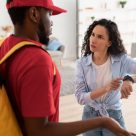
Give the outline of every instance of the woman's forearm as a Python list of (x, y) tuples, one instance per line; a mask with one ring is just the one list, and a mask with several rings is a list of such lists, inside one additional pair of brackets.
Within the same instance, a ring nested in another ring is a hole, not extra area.
[(103, 87), (98, 89), (97, 89), (92, 92), (91, 91), (90, 97), (93, 101), (94, 100), (102, 96), (109, 91), (109, 88), (105, 87)]

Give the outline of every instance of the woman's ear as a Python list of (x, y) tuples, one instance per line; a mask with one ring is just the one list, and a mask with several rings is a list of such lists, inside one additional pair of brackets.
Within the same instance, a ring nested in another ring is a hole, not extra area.
[(110, 40), (107, 46), (108, 47), (109, 47), (113, 44), (112, 43)]

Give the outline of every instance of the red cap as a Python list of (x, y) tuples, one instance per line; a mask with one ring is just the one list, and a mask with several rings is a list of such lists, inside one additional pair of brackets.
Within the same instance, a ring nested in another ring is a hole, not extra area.
[(12, 1), (6, 5), (7, 9), (14, 8), (12, 7), (17, 7), (32, 6), (36, 6), (45, 8), (53, 11), (53, 13), (51, 14), (56, 15), (67, 11), (63, 9), (56, 6), (55, 7), (52, 0), (14, 0)]

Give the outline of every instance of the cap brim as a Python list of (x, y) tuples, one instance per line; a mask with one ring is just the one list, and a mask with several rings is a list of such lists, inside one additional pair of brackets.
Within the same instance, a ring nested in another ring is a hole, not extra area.
[(47, 8), (53, 11), (52, 15), (57, 15), (62, 13), (67, 12), (67, 11), (63, 9), (56, 6), (52, 6)]

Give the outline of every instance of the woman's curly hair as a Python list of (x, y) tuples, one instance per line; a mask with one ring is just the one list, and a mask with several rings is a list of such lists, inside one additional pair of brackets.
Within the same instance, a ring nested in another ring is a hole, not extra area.
[(101, 19), (97, 21), (94, 21), (88, 28), (85, 34), (85, 35), (81, 51), (81, 55), (84, 56), (86, 56), (92, 53), (90, 50), (90, 42), (89, 40), (93, 30), (97, 25), (100, 25), (106, 28), (108, 32), (109, 36), (109, 41), (111, 41), (111, 45), (108, 49), (108, 53), (112, 55), (119, 55), (123, 53), (126, 53), (126, 51), (123, 45), (120, 35), (118, 28), (115, 22), (114, 22), (110, 20), (105, 19)]

